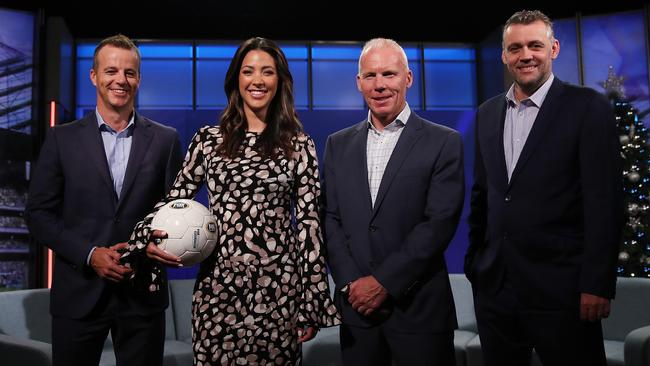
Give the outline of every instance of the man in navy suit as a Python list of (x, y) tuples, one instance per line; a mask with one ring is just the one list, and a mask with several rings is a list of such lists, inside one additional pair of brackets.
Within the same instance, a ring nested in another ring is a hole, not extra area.
[(324, 176), (326, 195), (326, 228), (328, 261), (336, 287), (335, 302), (342, 312), (341, 341), (343, 360), (345, 365), (391, 365), (391, 358), (400, 365), (455, 365), (453, 331), (457, 326), (454, 304), (443, 254), (456, 230), (464, 199), (464, 181), (461, 137), (456, 131), (424, 120), (412, 112), (406, 101), (406, 92), (414, 80), (404, 51), (396, 42), (386, 39), (374, 39), (366, 43), (361, 53), (356, 83), (370, 110), (366, 120), (336, 133), (328, 138), (324, 162)]
[(551, 20), (540, 11), (524, 11), (513, 14), (504, 26), (502, 59), (514, 81), (508, 91), (483, 103), (477, 112), (474, 183), (471, 196), (470, 243), (465, 262), (465, 271), (473, 286), (478, 327), (485, 364), (489, 366), (528, 365), (533, 347), (545, 365), (606, 365), (600, 320), (608, 316), (615, 289), (618, 246), (622, 225), (622, 192), (618, 137), (611, 107), (605, 96), (593, 90), (569, 85), (552, 76), (552, 61), (559, 54), (560, 44), (554, 37)]
[(162, 361), (165, 327), (164, 311), (168, 301), (168, 292), (150, 293), (139, 292), (123, 280), (131, 273), (130, 269), (119, 264), (119, 250), (125, 248), (134, 225), (145, 216), (169, 189), (180, 166), (181, 154), (178, 136), (175, 130), (144, 118), (135, 112), (134, 102), (140, 81), (140, 54), (133, 42), (125, 36), (119, 35), (101, 41), (95, 51), (90, 77), (97, 90), (97, 106), (95, 111), (82, 119), (49, 130), (32, 177), (26, 212), (30, 230), (36, 241), (51, 248), (55, 252), (54, 275), (51, 293), (53, 356), (54, 365), (98, 365), (106, 336), (110, 330), (118, 365), (161, 365)]

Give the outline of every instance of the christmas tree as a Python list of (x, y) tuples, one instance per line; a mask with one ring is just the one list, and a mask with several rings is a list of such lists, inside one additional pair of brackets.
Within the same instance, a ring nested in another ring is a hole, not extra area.
[(625, 96), (623, 81), (624, 77), (618, 77), (610, 66), (607, 80), (601, 84), (604, 88), (613, 105), (619, 133), (623, 163), (623, 170), (622, 174), (626, 214), (618, 259), (618, 275), (628, 277), (650, 277), (650, 242), (649, 238), (650, 222), (650, 191), (650, 150), (648, 146), (648, 132), (642, 121), (642, 114), (632, 105), (632, 101)]

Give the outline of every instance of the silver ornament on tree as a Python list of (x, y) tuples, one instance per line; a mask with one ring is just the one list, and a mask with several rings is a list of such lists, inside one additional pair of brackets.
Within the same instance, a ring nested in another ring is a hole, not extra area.
[(631, 216), (635, 216), (639, 214), (640, 210), (640, 208), (638, 204), (634, 203), (630, 203), (629, 205), (628, 203), (628, 212)]
[(623, 145), (627, 145), (630, 141), (630, 137), (627, 135), (620, 135), (619, 138), (620, 144)]
[(640, 179), (640, 175), (639, 173), (635, 171), (632, 171), (627, 174), (627, 176), (628, 180), (633, 183), (637, 183)]
[(626, 262), (628, 261), (630, 257), (629, 253), (625, 251), (620, 251), (618, 257), (619, 262)]
[(641, 219), (637, 217), (630, 217), (627, 223), (628, 227), (630, 227), (634, 232), (639, 231), (643, 226), (641, 222)]

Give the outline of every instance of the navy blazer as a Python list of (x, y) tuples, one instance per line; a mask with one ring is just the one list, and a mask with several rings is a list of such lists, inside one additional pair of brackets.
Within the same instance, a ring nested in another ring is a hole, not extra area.
[(336, 285), (335, 301), (347, 324), (365, 327), (373, 325), (378, 321), (363, 317), (355, 311), (339, 291), (346, 284), (363, 276), (372, 275), (386, 288), (394, 305), (393, 312), (385, 322), (386, 327), (396, 330), (423, 332), (448, 331), (457, 327), (454, 303), (449, 283), (444, 254), (456, 230), (464, 198), (463, 150), (460, 134), (452, 129), (426, 121), (412, 112), (390, 158), (381, 181), (374, 208), (371, 203), (367, 171), (366, 145), (369, 121), (363, 121), (328, 137), (324, 161), (324, 180), (326, 199), (325, 226), (328, 262)]
[(102, 293), (108, 288), (125, 292), (135, 311), (143, 314), (164, 309), (168, 301), (167, 293), (146, 294), (137, 292), (126, 283), (116, 285), (100, 278), (85, 262), (92, 246), (108, 246), (128, 241), (135, 224), (146, 216), (170, 188), (181, 163), (182, 156), (178, 135), (175, 129), (157, 123), (136, 114), (129, 160), (119, 201), (115, 193), (95, 112), (79, 120), (49, 129), (32, 176), (26, 210), (26, 217), (30, 231), (37, 242), (52, 249), (55, 253), (54, 274), (51, 295), (51, 313), (56, 316), (78, 318), (88, 315), (102, 298)]
[(477, 113), (474, 182), (471, 195), (470, 244), (465, 262), (465, 272), (476, 287), (482, 290), (494, 292), (500, 288), (504, 274), (507, 270), (515, 292), (524, 304), (544, 308), (578, 308), (579, 294), (584, 292), (608, 298), (614, 298), (616, 275), (615, 269), (622, 225), (622, 183), (619, 139), (611, 106), (605, 96), (591, 89), (569, 85), (555, 78), (540, 109), (509, 182), (507, 177), (504, 153), (503, 134), (506, 106), (504, 93), (481, 104)]

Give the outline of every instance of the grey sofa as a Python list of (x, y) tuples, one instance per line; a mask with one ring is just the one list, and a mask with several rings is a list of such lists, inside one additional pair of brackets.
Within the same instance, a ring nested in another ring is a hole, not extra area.
[[(650, 279), (645, 278), (626, 278), (620, 277), (617, 282), (617, 291), (616, 298), (613, 302), (610, 316), (603, 321), (603, 329), (604, 343), (608, 366), (650, 366)], [(450, 279), (455, 301), (459, 327), (455, 332), (455, 344), (457, 360), (457, 365), (478, 366), (483, 366), (480, 342), (477, 332), (472, 297), (471, 286), (465, 276), (460, 274), (451, 274)], [(534, 352), (530, 366), (542, 366), (537, 356)]]
[[(49, 289), (35, 289), (0, 293), (0, 364), (4, 366), (23, 366), (28, 365), (43, 366), (52, 364), (51, 345), (51, 320), (49, 312)], [(164, 360), (164, 366), (171, 366), (192, 365), (191, 333), (190, 328), (190, 307), (194, 280), (181, 280), (170, 282), (170, 305), (166, 312), (166, 334)], [(112, 348), (112, 342), (109, 336), (106, 342), (101, 358), (100, 365), (105, 366), (112, 366), (116, 364)]]
[[(51, 321), (48, 309), (50, 292), (46, 289), (35, 289), (0, 293), (0, 363), (4, 366), (51, 365)], [(650, 279), (628, 278), (618, 278), (617, 295), (610, 317), (602, 323), (609, 366), (650, 366)], [(191, 302), (194, 280), (172, 280), (170, 284), (170, 306), (166, 311), (167, 323), (164, 366), (192, 365), (191, 332)], [(454, 341), (458, 366), (478, 366), (483, 365), (473, 306), (471, 286), (463, 274), (451, 274), (450, 279), (455, 300), (459, 326)], [(303, 346), (303, 363), (307, 366), (328, 366), (341, 365), (338, 327), (321, 329), (316, 338)], [(106, 343), (101, 360), (101, 366), (116, 365), (110, 338)], [(541, 365), (535, 356), (531, 365)]]

